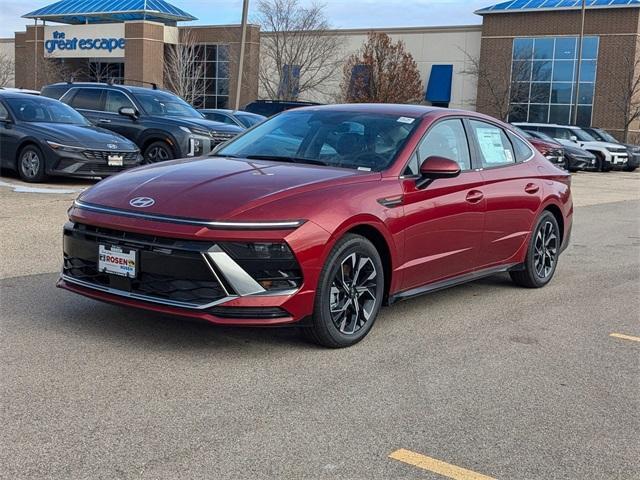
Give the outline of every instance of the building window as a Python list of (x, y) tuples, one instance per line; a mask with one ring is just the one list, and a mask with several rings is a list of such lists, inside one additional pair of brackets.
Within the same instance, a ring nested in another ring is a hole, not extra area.
[(229, 46), (220, 44), (201, 44), (196, 47), (196, 62), (203, 65), (204, 77), (204, 90), (202, 94), (194, 103), (195, 108), (228, 108), (229, 102)]
[(301, 66), (285, 64), (282, 69), (282, 73), (278, 91), (278, 98), (288, 100), (298, 100), (300, 82)]
[[(538, 38), (514, 38), (511, 77), (510, 109), (509, 120), (531, 122), (567, 124), (572, 123), (578, 61), (578, 37), (542, 37)], [(591, 126), (594, 91), (595, 87), (599, 41), (599, 37), (585, 37), (583, 43), (578, 96), (577, 124), (581, 126)]]
[(117, 84), (121, 84), (124, 83), (125, 75), (124, 69), (126, 65), (122, 62), (112, 62), (88, 61), (87, 74), (89, 81), (94, 82), (109, 82)]

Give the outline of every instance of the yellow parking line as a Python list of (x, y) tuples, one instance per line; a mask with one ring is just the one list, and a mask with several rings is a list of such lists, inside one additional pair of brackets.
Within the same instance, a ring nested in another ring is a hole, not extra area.
[(434, 459), (430, 457), (404, 449), (400, 449), (393, 452), (388, 457), (406, 463), (431, 472), (456, 480), (495, 480), (494, 478), (484, 475)]
[(633, 336), (622, 334), (616, 333), (612, 333), (611, 332), (610, 337), (620, 338), (621, 339), (633, 341), (640, 342), (640, 337)]

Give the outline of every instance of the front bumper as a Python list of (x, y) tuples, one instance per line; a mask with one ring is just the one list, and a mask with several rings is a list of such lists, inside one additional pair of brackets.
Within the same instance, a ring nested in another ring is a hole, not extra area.
[(573, 155), (569, 154), (565, 154), (565, 157), (568, 168), (572, 170), (586, 170), (593, 169), (597, 168), (597, 161), (594, 155), (589, 157)]
[[(49, 158), (47, 164), (47, 174), (54, 175), (85, 177), (102, 177), (112, 175), (133, 167), (140, 165), (142, 161), (142, 157), (139, 152), (130, 150), (124, 151), (113, 150), (109, 151), (88, 149), (80, 152), (74, 152), (60, 151), (49, 149)], [(122, 157), (122, 165), (109, 165), (109, 157)]]
[[(316, 268), (309, 267), (309, 260), (295, 263), (307, 269), (297, 287), (273, 290), (262, 289), (246, 272), (217, 246), (228, 240), (246, 239), (247, 232), (215, 232), (206, 239), (194, 232), (185, 239), (184, 226), (165, 225), (161, 228), (174, 229), (173, 235), (160, 236), (157, 230), (151, 236), (130, 231), (69, 222), (64, 227), (64, 267), (57, 286), (97, 300), (159, 312), (199, 319), (222, 325), (281, 325), (296, 322), (311, 314), (315, 291), (309, 287), (317, 276)], [(114, 245), (137, 250), (139, 270), (135, 280), (116, 276), (97, 271), (98, 244)], [(268, 240), (273, 241), (280, 233), (280, 238), (295, 245), (300, 242), (300, 233), (294, 232), (272, 232)], [(108, 215), (90, 213), (97, 222)], [(322, 230), (310, 223), (306, 228), (315, 231)], [(153, 223), (137, 220), (137, 224), (148, 223), (151, 229)], [(133, 219), (117, 219), (126, 223)], [(74, 207), (71, 212), (80, 210)], [(304, 251), (303, 258), (308, 258)]]

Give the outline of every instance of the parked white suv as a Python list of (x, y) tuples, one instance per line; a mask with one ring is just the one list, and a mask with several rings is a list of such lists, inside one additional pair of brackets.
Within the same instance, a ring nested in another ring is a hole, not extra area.
[(572, 146), (577, 146), (592, 153), (596, 156), (598, 163), (598, 170), (603, 171), (610, 171), (613, 165), (620, 166), (625, 166), (628, 162), (628, 154), (627, 150), (623, 145), (600, 141), (579, 127), (553, 124), (533, 123), (514, 123), (514, 125), (527, 130), (534, 130), (547, 134), (562, 144)]

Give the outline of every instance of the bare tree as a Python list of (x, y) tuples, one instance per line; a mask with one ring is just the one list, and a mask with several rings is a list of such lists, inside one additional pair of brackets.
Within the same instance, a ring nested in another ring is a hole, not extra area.
[(325, 95), (332, 89), (329, 85), (338, 72), (344, 59), (341, 46), (342, 42), (340, 36), (331, 31), (324, 12), (324, 6), (313, 3), (308, 7), (301, 5), (300, 0), (259, 0), (258, 5), (258, 12), (254, 21), (260, 25), (263, 32), (261, 40), (259, 80), (262, 91), (269, 99), (294, 100), (316, 92)]
[(13, 81), (15, 77), (15, 63), (12, 57), (8, 55), (4, 54), (0, 54), (0, 87), (5, 87), (10, 85)]
[(110, 75), (109, 66), (107, 63), (97, 62), (89, 60), (86, 66), (86, 75), (91, 81), (100, 82), (107, 82), (112, 79)]
[(633, 54), (622, 55), (621, 61), (621, 67), (613, 77), (610, 98), (611, 105), (618, 114), (622, 120), (624, 129), (622, 139), (626, 144), (630, 141), (629, 137), (631, 124), (640, 119), (640, 57), (637, 57)]
[(203, 46), (199, 46), (193, 32), (185, 31), (181, 33), (180, 43), (173, 45), (166, 45), (165, 50), (164, 75), (164, 86), (187, 102), (193, 105), (200, 103), (207, 86), (205, 70)]
[(65, 64), (63, 60), (55, 58), (44, 58), (42, 61), (38, 62), (38, 83), (45, 85), (62, 81), (67, 81), (81, 74), (82, 69), (71, 69), (68, 64)]
[(350, 56), (344, 66), (343, 73), (343, 82), (341, 86), (343, 100), (349, 102), (398, 103), (420, 102), (424, 91), (418, 68), (413, 56), (406, 50), (404, 42), (400, 41), (394, 42), (387, 34), (373, 32), (368, 35), (368, 40), (359, 51)]

